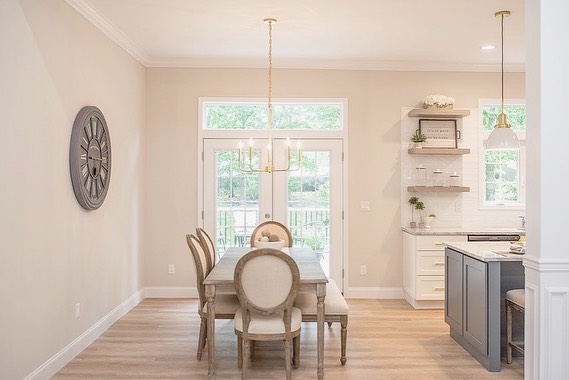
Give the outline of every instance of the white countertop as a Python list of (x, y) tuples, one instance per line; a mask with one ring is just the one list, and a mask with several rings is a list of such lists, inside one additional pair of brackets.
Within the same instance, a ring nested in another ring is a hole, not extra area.
[(483, 261), (522, 261), (525, 255), (521, 254), (509, 253), (510, 243), (508, 242), (444, 242), (445, 245), (473, 258)]
[(421, 228), (416, 228), (402, 227), (402, 230), (413, 235), (454, 235), (493, 234), (497, 235), (516, 234), (523, 236), (525, 236), (525, 230), (518, 229), (514, 227), (510, 228), (484, 227), (434, 227), (429, 229)]

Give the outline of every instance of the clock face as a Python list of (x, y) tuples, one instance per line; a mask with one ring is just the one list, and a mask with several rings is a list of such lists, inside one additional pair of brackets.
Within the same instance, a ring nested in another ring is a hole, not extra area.
[(70, 149), (70, 166), (71, 178), (75, 195), (81, 206), (88, 210), (95, 210), (101, 206), (107, 193), (110, 181), (111, 157), (110, 137), (105, 119), (102, 113), (97, 107), (87, 106), (82, 108), (76, 117), (72, 131)]

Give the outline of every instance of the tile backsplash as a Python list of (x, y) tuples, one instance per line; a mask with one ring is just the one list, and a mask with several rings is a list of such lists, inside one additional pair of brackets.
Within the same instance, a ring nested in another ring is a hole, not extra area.
[[(410, 137), (419, 127), (419, 117), (408, 117), (408, 113), (413, 107), (403, 107), (401, 113), (401, 173), (402, 183), (401, 190), (402, 226), (408, 226), (411, 219), (411, 207), (407, 202), (410, 197), (415, 196), (425, 203), (424, 217), (434, 212), (437, 216), (433, 223), (433, 227), (492, 227), (515, 228), (520, 226), (521, 222), (519, 216), (525, 215), (525, 210), (490, 210), (482, 208), (480, 202), (480, 178), (482, 174), (481, 167), (483, 149), (479, 129), (478, 120), (479, 116), (477, 108), (471, 108), (469, 116), (457, 119), (457, 127), (460, 132), (461, 137), (458, 141), (458, 148), (469, 148), (471, 153), (462, 155), (429, 156), (423, 155), (408, 155), (408, 149), (411, 143)], [(443, 171), (444, 186), (450, 186), (450, 174), (457, 173), (460, 177), (461, 186), (470, 187), (470, 192), (457, 193), (453, 192), (408, 192), (406, 187), (422, 184), (416, 168), (420, 166), (424, 167), (426, 172), (426, 186), (433, 186), (433, 171), (439, 169)], [(419, 217), (418, 212), (415, 211), (415, 222)]]

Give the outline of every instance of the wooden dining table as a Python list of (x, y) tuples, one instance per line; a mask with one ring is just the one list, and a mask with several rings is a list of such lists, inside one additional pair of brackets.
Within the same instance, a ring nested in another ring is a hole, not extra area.
[[(208, 318), (207, 322), (208, 364), (208, 379), (215, 379), (215, 298), (217, 293), (224, 294), (235, 294), (234, 277), (234, 271), (239, 258), (254, 248), (244, 247), (230, 247), (204, 280), (207, 303), (207, 312)], [(300, 287), (299, 292), (308, 293), (315, 293), (317, 297), (317, 373), (318, 379), (323, 379), (324, 373), (324, 301), (326, 294), (326, 284), (328, 280), (317, 258), (312, 249), (305, 247), (291, 247), (282, 249), (291, 256), (297, 263), (300, 273)]]

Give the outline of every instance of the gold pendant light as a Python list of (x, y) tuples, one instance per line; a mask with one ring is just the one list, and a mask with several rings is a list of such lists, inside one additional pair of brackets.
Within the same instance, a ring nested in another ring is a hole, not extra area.
[[(267, 158), (264, 168), (253, 168), (253, 140), (251, 137), (249, 144), (248, 154), (243, 154), (242, 143), (239, 143), (238, 158), (240, 171), (245, 172), (264, 172), (268, 173), (277, 172), (294, 171), (299, 169), (301, 164), (300, 143), (298, 143), (296, 151), (296, 164), (292, 169), (291, 164), (291, 154), (290, 141), (287, 137), (287, 157), (286, 166), (279, 168), (275, 168), (273, 159), (274, 145), (274, 141), (272, 135), (273, 120), (272, 99), (272, 25), (278, 21), (273, 18), (267, 18), (263, 21), (269, 25), (269, 41), (268, 64), (268, 133), (269, 131), (268, 139), (269, 141), (266, 147), (267, 153)], [(244, 156), (248, 157), (247, 161)]]
[(501, 111), (498, 117), (497, 125), (495, 125), (486, 142), (486, 150), (509, 149), (519, 149), (519, 142), (517, 136), (508, 123), (506, 115), (504, 112), (504, 18), (510, 16), (510, 11), (505, 10), (494, 13), (496, 17), (501, 19)]

